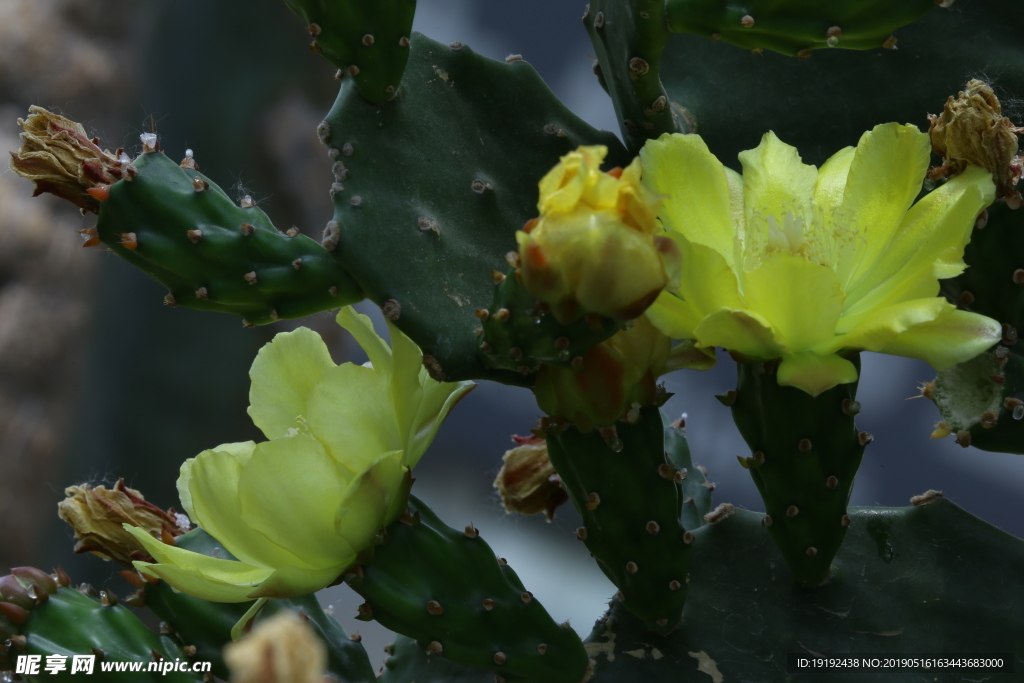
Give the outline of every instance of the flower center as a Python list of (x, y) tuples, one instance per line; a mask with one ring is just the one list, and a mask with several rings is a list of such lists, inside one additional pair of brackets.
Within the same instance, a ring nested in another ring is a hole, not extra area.
[(772, 253), (787, 252), (835, 270), (842, 254), (861, 238), (856, 228), (854, 220), (840, 211), (825, 211), (819, 206), (811, 205), (784, 206), (781, 215), (777, 212), (759, 212), (749, 217), (744, 230), (737, 235), (735, 248), (738, 260), (746, 271), (756, 269), (764, 259)]

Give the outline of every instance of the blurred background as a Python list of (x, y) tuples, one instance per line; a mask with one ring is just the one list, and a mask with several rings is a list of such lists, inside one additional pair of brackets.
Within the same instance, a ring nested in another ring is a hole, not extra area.
[[(75, 580), (128, 592), (115, 564), (72, 554), (72, 534), (55, 513), (67, 484), (110, 484), (121, 477), (163, 508), (178, 505), (174, 484), (181, 461), (217, 444), (260, 437), (246, 416), (249, 365), (261, 345), (296, 322), (247, 331), (236, 318), (161, 306), (164, 289), (108, 252), (81, 249), (77, 231), (95, 223), (54, 197), (31, 199), (32, 185), (5, 170), (0, 173), (0, 524), (0, 571), (18, 565), (64, 566)], [(313, 131), (337, 93), (333, 66), (309, 52), (305, 26), (278, 0), (3, 0), (0, 4), (0, 149), (18, 148), (16, 119), (36, 103), (78, 120), (107, 147), (139, 148), (137, 135), (155, 121), (163, 147), (174, 158), (192, 147), (202, 170), (224, 187), (245, 187), (280, 226), (294, 224), (316, 237), (330, 216), (330, 164)], [(455, 410), (417, 471), (416, 492), (453, 526), (474, 523), (498, 555), (505, 557), (552, 615), (586, 634), (614, 590), (574, 537), (579, 521), (569, 505), (560, 508), (554, 521), (506, 516), (491, 485), (512, 434), (526, 434), (539, 414), (529, 391), (484, 382)], [(912, 495), (935, 488), (969, 511), (1012, 534), (1024, 537), (1024, 457), (989, 453), (927, 438), (939, 413), (927, 400), (910, 400), (935, 372), (922, 362), (865, 353), (860, 393), (859, 427), (874, 434), (853, 493), (853, 505), (905, 506)], [(414, 28), (442, 42), (458, 40), (498, 60), (517, 52), (534, 65), (558, 97), (593, 126), (618, 131), (611, 105), (591, 72), (592, 51), (579, 22), (583, 0), (520, 0), (514, 7), (474, 0), (422, 0)], [(724, 355), (718, 367), (706, 373), (682, 372), (666, 378), (672, 418), (685, 414), (693, 459), (708, 468), (717, 501), (759, 510), (758, 492), (735, 456), (749, 454), (726, 409), (711, 396), (735, 386), (735, 365)], [(322, 592), (323, 602), (350, 632), (360, 632), (376, 665), (391, 637), (375, 624), (353, 620), (359, 598), (342, 585)], [(301, 321), (327, 337), (337, 362), (366, 360), (326, 313)], [(381, 325), (375, 306), (359, 306)]]

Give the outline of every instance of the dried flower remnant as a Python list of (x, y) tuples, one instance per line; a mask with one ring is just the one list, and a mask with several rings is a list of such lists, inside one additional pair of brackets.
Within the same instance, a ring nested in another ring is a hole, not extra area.
[(74, 549), (76, 553), (90, 552), (104, 559), (113, 560), (130, 567), (134, 560), (150, 560), (151, 556), (134, 536), (123, 528), (123, 523), (139, 528), (154, 538), (161, 539), (173, 538), (187, 531), (191, 525), (187, 517), (172, 508), (166, 511), (147, 501), (140, 492), (125, 485), (123, 479), (119, 479), (115, 485), (109, 489), (102, 485), (93, 487), (85, 484), (67, 487), (65, 491), (66, 498), (58, 504), (58, 515), (71, 526), (78, 541)]
[(569, 499), (549, 459), (545, 439), (535, 436), (512, 436), (517, 445), (502, 456), (503, 464), (494, 482), (507, 512), (528, 515), (544, 513), (548, 521), (552, 520), (557, 508)]
[(942, 166), (931, 169), (929, 177), (939, 179), (962, 173), (969, 165), (981, 167), (992, 173), (998, 197), (1004, 197), (1009, 205), (1019, 208), (1022, 194), (1014, 188), (1024, 173), (1024, 156), (1018, 154), (1018, 135), (1024, 134), (1024, 127), (1015, 126), (1003, 113), (1001, 104), (991, 87), (983, 81), (974, 79), (967, 83), (965, 90), (958, 93), (957, 98), (949, 97), (941, 115), (929, 115), (929, 134), (934, 152), (944, 158)]

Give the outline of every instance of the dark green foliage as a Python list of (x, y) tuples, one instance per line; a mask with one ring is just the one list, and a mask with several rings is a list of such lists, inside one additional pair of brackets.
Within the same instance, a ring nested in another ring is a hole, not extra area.
[[(620, 604), (613, 605), (610, 624), (598, 623), (588, 641), (588, 649), (596, 658), (596, 673), (589, 683), (619, 683), (623, 681), (712, 681), (711, 663), (724, 681), (860, 683), (869, 680), (903, 683), (979, 680), (1015, 682), (1024, 663), (1019, 637), (1024, 630), (1024, 544), (941, 498), (920, 508), (852, 508), (850, 533), (837, 558), (832, 580), (814, 591), (787, 589), (788, 577), (775, 548), (761, 529), (759, 513), (739, 511), (723, 522), (698, 529), (691, 562), (691, 582), (683, 626), (666, 638), (653, 635)], [(787, 653), (1001, 653), (1011, 654), (1016, 673), (908, 670), (871, 674), (864, 670), (834, 670), (824, 674), (787, 675)]]
[(346, 574), (345, 581), (368, 601), (361, 610), (364, 619), (374, 619), (386, 627), (418, 641), (419, 646), (453, 662), (490, 670), (509, 681), (529, 681), (533, 683), (579, 683), (587, 667), (587, 656), (577, 635), (566, 625), (558, 625), (524, 587), (512, 569), (495, 554), (471, 526), (465, 533), (446, 526), (421, 502), (411, 496), (408, 513), (388, 528), (383, 544), (376, 548), (373, 560)]
[[(808, 56), (809, 50), (830, 47), (853, 49), (881, 48), (893, 31), (919, 19), (937, 4), (934, 0), (831, 0), (825, 3), (818, 0), (748, 0), (741, 4), (719, 0), (667, 0), (667, 17), (671, 30), (716, 38), (747, 49), (763, 48), (788, 55)], [(835, 38), (833, 45), (828, 42), (830, 36)]]
[(671, 439), (676, 448), (672, 456), (667, 458), (665, 432), (660, 411), (656, 406), (641, 409), (636, 424), (618, 423), (615, 437), (593, 430), (583, 435), (576, 427), (548, 430), (547, 443), (549, 456), (584, 523), (578, 533), (604, 573), (619, 588), (625, 607), (642, 619), (647, 628), (660, 633), (670, 632), (680, 621), (686, 594), (690, 535), (680, 522), (684, 494), (682, 485), (688, 473), (677, 467), (688, 463), (688, 453), (679, 448), (681, 433), (673, 433)]
[[(813, 398), (798, 388), (779, 386), (776, 381), (774, 363), (762, 364), (738, 363), (738, 387), (732, 400), (732, 416), (753, 454), (739, 460), (750, 472), (767, 508), (762, 523), (781, 550), (797, 581), (804, 586), (816, 586), (829, 576), (831, 562), (846, 535), (849, 522), (847, 507), (857, 470), (870, 435), (856, 430), (854, 417), (859, 408), (855, 401), (857, 383), (841, 384)], [(852, 360), (860, 373), (858, 355)]]
[[(231, 629), (250, 607), (252, 603), (214, 603), (175, 591), (163, 580), (155, 584), (147, 584), (144, 593), (146, 606), (171, 628), (184, 643), (195, 647), (197, 659), (213, 662), (213, 674), (227, 679), (228, 671), (222, 657), (222, 648), (231, 641)], [(282, 610), (292, 610), (308, 617), (307, 621), (326, 643), (328, 657), (327, 670), (347, 683), (373, 683), (375, 676), (367, 654), (361, 644), (350, 639), (341, 625), (331, 616), (325, 613), (313, 594), (301, 598), (270, 600), (256, 618), (256, 623)], [(234, 558), (213, 538), (201, 529), (196, 529), (178, 538), (176, 545), (203, 554), (224, 559)]]
[(593, 0), (586, 8), (583, 20), (598, 58), (595, 68), (602, 85), (611, 97), (625, 142), (630, 150), (637, 151), (647, 139), (659, 137), (663, 133), (692, 132), (688, 122), (670, 103), (668, 95), (659, 77), (662, 52), (670, 34), (666, 21), (664, 0)]
[[(183, 651), (181, 643), (171, 636), (155, 633), (148, 628), (127, 608), (108, 596), (97, 597), (91, 587), (83, 587), (83, 591), (63, 585), (59, 586), (55, 579), (36, 569), (29, 569), (39, 580), (23, 573), (0, 578), (0, 592), (5, 602), (28, 610), (25, 622), (18, 625), (0, 614), (0, 628), (5, 640), (0, 642), (0, 671), (14, 671), (18, 655), (41, 655), (43, 667), (48, 655), (66, 655), (66, 669), (53, 675), (40, 668), (40, 674), (24, 677), (30, 683), (78, 681), (86, 674), (80, 672), (71, 674), (73, 655), (96, 655), (93, 675), (102, 680), (99, 662), (141, 662), (145, 668), (153, 661), (184, 662), (198, 661), (195, 655), (190, 656)], [(131, 674), (133, 681), (153, 682), (192, 683), (203, 680), (203, 675), (169, 670), (165, 673), (158, 671), (144, 671)], [(26, 595), (13, 582), (20, 583), (32, 598), (28, 603), (21, 599)]]
[(133, 161), (140, 173), (131, 181), (123, 180), (110, 187), (110, 198), (102, 203), (97, 227), (100, 239), (116, 253), (171, 289), (168, 302), (186, 307), (239, 314), (250, 324), (266, 324), (279, 319), (296, 318), (359, 301), (363, 294), (322, 245), (294, 230), (291, 235), (278, 231), (258, 207), (243, 208), (230, 199), (224, 191), (196, 170), (184, 169), (160, 152), (149, 152)]
[(573, 359), (583, 356), (590, 347), (609, 338), (620, 328), (612, 319), (594, 315), (583, 317), (568, 325), (562, 325), (554, 317), (547, 306), (540, 303), (528, 293), (513, 269), (495, 285), (493, 302), (484, 315), (477, 313), (481, 320), (480, 351), (484, 363), (495, 368), (515, 371), (525, 375), (535, 372), (541, 363), (563, 367), (571, 367)]
[(662, 63), (662, 78), (673, 102), (686, 107), (694, 115), (698, 132), (721, 161), (737, 169), (737, 152), (755, 147), (765, 132), (772, 130), (785, 142), (797, 146), (806, 163), (820, 164), (843, 146), (856, 144), (861, 135), (878, 124), (893, 121), (927, 127), (926, 113), (939, 114), (947, 98), (962, 89), (969, 78), (989, 76), (998, 95), (1024, 96), (1024, 54), (1019, 35), (1019, 23), (1007, 18), (1019, 17), (1020, 7), (1016, 0), (972, 0), (958, 2), (949, 10), (938, 9), (899, 31), (898, 50), (819, 50), (804, 62), (771, 51), (756, 55), (740, 48), (695, 35), (674, 35), (667, 44)]
[(395, 97), (409, 54), (410, 37), (417, 0), (285, 0), (286, 4), (309, 25), (310, 33), (314, 39), (311, 48), (321, 54), (353, 80), (361, 95), (371, 102), (382, 102)]
[(365, 291), (425, 351), (428, 369), (436, 379), (490, 378), (517, 385), (529, 381), (516, 372), (492, 370), (480, 361), (475, 311), (490, 304), (494, 295), (490, 270), (507, 268), (505, 254), (516, 247), (515, 232), (537, 214), (537, 183), (563, 156), (582, 144), (604, 144), (610, 148), (608, 164), (625, 166), (629, 160), (613, 134), (594, 130), (561, 105), (526, 62), (503, 63), (478, 56), (465, 45), (446, 46), (416, 34), (400, 97), (380, 105), (367, 104), (350, 82), (345, 82), (320, 134), (336, 159), (335, 219), (341, 230), (334, 255)]

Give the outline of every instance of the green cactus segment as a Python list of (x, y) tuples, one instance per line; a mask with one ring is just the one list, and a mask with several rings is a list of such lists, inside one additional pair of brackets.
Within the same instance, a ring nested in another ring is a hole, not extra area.
[[(551, 429), (546, 437), (549, 456), (584, 524), (577, 533), (606, 575), (618, 588), (625, 607), (638, 616), (650, 630), (664, 634), (679, 625), (686, 596), (690, 535), (680, 522), (684, 494), (681, 485), (688, 473), (676, 468), (675, 463), (681, 452), (669, 459), (665, 450), (665, 433), (661, 414), (657, 406), (641, 409), (636, 424), (618, 423), (615, 435), (593, 431), (583, 434), (575, 426), (563, 430)], [(682, 434), (673, 434), (676, 447)]]
[[(671, 681), (819, 681), (859, 683), (873, 678), (862, 670), (831, 669), (826, 676), (787, 674), (787, 653), (1008, 653), (1017, 673), (1024, 664), (1019, 635), (1024, 632), (1024, 542), (974, 517), (947, 500), (939, 499), (918, 508), (852, 508), (850, 533), (837, 559), (833, 579), (815, 591), (784, 590), (785, 570), (760, 525), (761, 514), (740, 510), (723, 522), (697, 529), (691, 565), (692, 579), (683, 626), (668, 637), (651, 636), (642, 623), (617, 604), (611, 609), (610, 623), (599, 621), (586, 644), (597, 666), (590, 683), (666, 680), (665, 662), (672, 662)], [(1010, 674), (959, 671), (947, 678), (933, 670), (890, 671), (876, 679), (891, 683), (931, 683), (935, 680), (1017, 680)]]
[(169, 288), (168, 303), (198, 309), (234, 313), (253, 325), (300, 317), (360, 301), (363, 295), (325, 247), (292, 229), (290, 235), (276, 230), (263, 211), (254, 206), (242, 207), (231, 200), (223, 190), (196, 170), (181, 167), (160, 152), (146, 152), (132, 163), (140, 171), (132, 181), (122, 180), (110, 187), (110, 196), (101, 206), (97, 228), (99, 238), (113, 251)]
[[(862, 134), (882, 122), (913, 123), (926, 130), (926, 113), (939, 114), (947, 98), (963, 89), (966, 80), (973, 75), (993, 74), (998, 92), (1021, 97), (1024, 92), (1024, 55), (1017, 26), (1005, 19), (1020, 12), (1018, 0), (976, 0), (955, 3), (950, 10), (937, 9), (899, 31), (898, 50), (817, 50), (805, 61), (768, 51), (757, 55), (692, 34), (673, 34), (665, 49), (660, 74), (672, 101), (691, 111), (701, 136), (722, 162), (738, 170), (737, 152), (756, 147), (764, 133), (770, 130), (787, 143), (797, 147), (805, 163), (819, 165), (842, 147), (856, 144)], [(898, 7), (919, 5), (915, 2), (885, 2), (885, 13)], [(815, 7), (828, 8), (850, 3), (816, 2)]]
[(654, 139), (664, 133), (691, 132), (687, 121), (670, 103), (668, 95), (659, 76), (662, 52), (670, 34), (666, 21), (664, 0), (593, 0), (586, 8), (583, 21), (597, 56), (595, 68), (603, 86), (611, 96), (626, 145), (630, 150), (637, 151), (647, 139)]
[(760, 48), (791, 56), (807, 57), (810, 50), (832, 47), (863, 50), (885, 46), (895, 30), (918, 20), (937, 4), (934, 0), (908, 0), (901, 2), (886, 0), (842, 0), (823, 3), (818, 0), (749, 0), (740, 4), (723, 0), (668, 0), (666, 6), (669, 29), (677, 33), (691, 33), (718, 39), (749, 50)]
[[(105, 595), (101, 598), (93, 597), (73, 588), (58, 585), (54, 579), (39, 570), (29, 568), (30, 576), (23, 569), (11, 571), (20, 574), (0, 577), (0, 594), (5, 615), (0, 621), (5, 640), (0, 643), (0, 679), (10, 680), (1, 673), (14, 671), (18, 655), (37, 655), (42, 657), (38, 674), (24, 676), (30, 683), (77, 681), (85, 674), (81, 671), (73, 673), (73, 657), (94, 655), (93, 675), (101, 673), (101, 663), (124, 662), (142, 663), (142, 671), (130, 674), (133, 681), (163, 681), (190, 683), (203, 680), (203, 674), (190, 672), (192, 663), (200, 661), (195, 653), (187, 652), (174, 638), (151, 631), (128, 609)], [(51, 654), (65, 657), (63, 670), (51, 674), (44, 669)], [(16, 624), (10, 619), (12, 615), (21, 624)], [(155, 670), (147, 670), (152, 662)], [(85, 591), (95, 595), (90, 587)], [(36, 575), (43, 580), (32, 580)], [(19, 608), (12, 611), (10, 605)]]
[(385, 660), (383, 669), (377, 683), (494, 683), (495, 679), (493, 674), (477, 669), (454, 663), (443, 657), (434, 656), (415, 640), (404, 636), (398, 636), (393, 644), (386, 649), (389, 655)]
[(288, 7), (305, 21), (313, 38), (311, 49), (321, 54), (351, 78), (362, 96), (372, 102), (382, 102), (394, 98), (409, 57), (411, 32), (417, 0), (285, 0)]
[[(196, 659), (212, 662), (212, 673), (221, 678), (228, 678), (228, 670), (222, 656), (222, 648), (231, 641), (231, 630), (250, 607), (252, 603), (214, 603), (175, 591), (164, 581), (145, 585), (144, 604), (174, 631), (183, 642), (196, 648)], [(351, 640), (341, 625), (331, 616), (325, 613), (313, 594), (301, 598), (270, 600), (257, 617), (257, 622), (283, 610), (292, 610), (302, 615), (323, 640), (327, 647), (328, 659), (327, 671), (346, 683), (372, 683), (376, 678), (366, 651), (360, 643)], [(179, 547), (221, 559), (234, 559), (216, 540), (199, 528), (176, 539)]]
[(570, 368), (574, 359), (582, 357), (590, 347), (611, 337), (620, 328), (614, 320), (599, 316), (588, 316), (566, 326), (557, 322), (547, 306), (540, 303), (528, 293), (513, 268), (506, 276), (497, 275), (493, 302), (489, 308), (476, 312), (481, 319), (480, 352), (484, 363), (494, 368), (515, 371), (526, 376), (535, 372), (541, 363)]
[[(1017, 344), (1018, 333), (1024, 333), (1024, 211), (1010, 209), (1001, 201), (989, 207), (976, 224), (980, 228), (973, 231), (964, 252), (964, 260), (969, 266), (960, 276), (943, 282), (942, 292), (953, 302), (970, 311), (991, 317), (1012, 329), (1005, 328), (1004, 343), (1017, 353), (1024, 351), (1024, 342)], [(1024, 77), (1021, 77), (1021, 86), (1016, 94), (1024, 93)]]
[[(841, 384), (813, 398), (795, 387), (778, 386), (775, 375), (775, 364), (738, 363), (738, 388), (731, 400), (733, 417), (753, 455), (739, 460), (750, 472), (766, 506), (763, 524), (782, 552), (797, 581), (804, 586), (817, 586), (829, 576), (831, 564), (848, 530), (847, 506), (857, 470), (870, 435), (856, 430), (854, 417), (860, 406), (855, 401), (857, 383)], [(859, 372), (859, 356), (852, 359)]]
[(507, 681), (529, 681), (537, 683), (579, 683), (589, 663), (581, 642), (572, 629), (555, 623), (536, 599), (527, 592), (513, 570), (490, 549), (472, 526), (462, 533), (447, 526), (422, 502), (411, 496), (408, 513), (388, 528), (384, 543), (377, 547), (372, 561), (345, 575), (346, 582), (368, 601), (360, 610), (363, 619), (374, 619), (387, 628), (417, 640), (421, 648), (453, 662), (492, 671)]
[(938, 427), (956, 434), (958, 444), (990, 451), (1024, 454), (1024, 359), (1019, 335), (1024, 326), (1024, 211), (1009, 209), (1004, 202), (996, 202), (980, 219), (965, 250), (964, 259), (969, 266), (960, 276), (942, 283), (942, 292), (963, 309), (989, 316), (1003, 324), (1003, 342), (990, 352), (939, 373), (933, 384), (926, 384), (922, 392), (935, 402), (946, 424)]
[(939, 423), (940, 434), (947, 431), (956, 435), (956, 440), (962, 447), (973, 446), (982, 450), (1010, 453), (1024, 454), (1024, 358), (1000, 345), (994, 351), (982, 354), (974, 359), (940, 372), (933, 383), (926, 384), (923, 390), (924, 395), (932, 399), (940, 411), (944, 424)]
[(665, 452), (670, 465), (681, 472), (685, 472), (686, 476), (682, 483), (683, 504), (680, 519), (684, 529), (691, 531), (705, 524), (704, 516), (711, 512), (712, 493), (715, 485), (708, 482), (704, 468), (693, 464), (690, 450), (685, 435), (685, 426), (680, 422), (669, 423), (665, 418)]
[(593, 129), (558, 102), (530, 65), (520, 60), (505, 63), (483, 58), (462, 44), (443, 45), (416, 34), (400, 97), (379, 106), (367, 103), (350, 83), (343, 83), (337, 101), (319, 132), (335, 158), (335, 220), (340, 227), (335, 257), (394, 322), (425, 351), (427, 368), (436, 379), (488, 378), (522, 386), (530, 381), (517, 373), (486, 367), (479, 355), (478, 320), (474, 312), (491, 304), (494, 294), (490, 271), (507, 269), (505, 255), (515, 248), (515, 232), (537, 214), (537, 182), (567, 153), (584, 144), (603, 144), (611, 148), (607, 164), (625, 166), (630, 161), (614, 135)]

